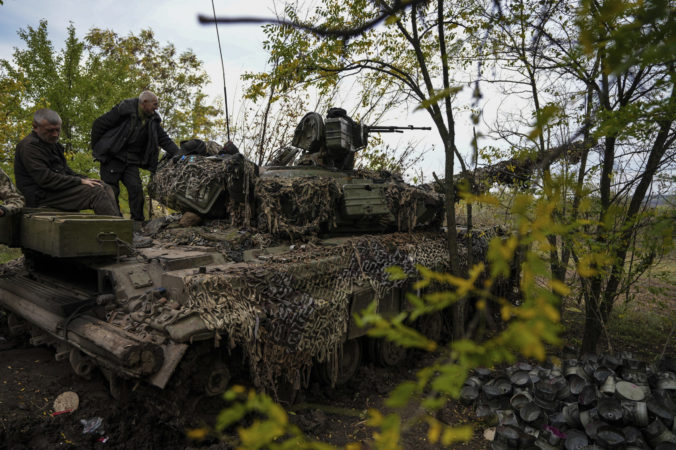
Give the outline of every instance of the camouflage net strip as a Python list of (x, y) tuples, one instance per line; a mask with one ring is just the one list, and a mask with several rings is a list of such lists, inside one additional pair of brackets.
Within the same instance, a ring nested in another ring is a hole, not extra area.
[(227, 193), (227, 204), (220, 205), (218, 212), (229, 215), (233, 224), (249, 223), (252, 217), (253, 203), (250, 199), (256, 174), (256, 166), (238, 154), (204, 157), (189, 155), (175, 157), (162, 164), (152, 178), (149, 188), (150, 195), (156, 200), (173, 209), (181, 211), (197, 211), (193, 205), (209, 203), (209, 200), (223, 192)]
[(321, 224), (327, 224), (332, 227), (336, 227), (336, 212), (339, 206), (339, 201), (342, 196), (342, 187), (335, 179), (315, 177), (305, 178), (272, 178), (259, 178), (256, 183), (255, 195), (258, 200), (258, 229), (263, 232), (269, 232), (275, 235), (285, 235), (292, 239), (311, 234), (318, 234)]
[[(255, 196), (258, 200), (258, 229), (262, 232), (268, 232), (278, 236), (293, 239), (336, 228), (340, 213), (342, 201), (344, 197), (343, 182), (338, 179), (323, 177), (283, 178), (272, 177), (256, 179)], [(409, 231), (420, 225), (427, 225), (440, 222), (443, 205), (441, 195), (399, 182), (391, 177), (386, 179), (375, 179), (383, 182), (388, 209), (392, 215), (370, 216), (364, 218), (380, 225), (379, 229), (384, 230)]]
[(406, 281), (391, 281), (385, 269), (395, 264), (411, 275), (415, 275), (415, 264), (442, 269), (448, 259), (445, 237), (438, 233), (417, 233), (359, 237), (339, 246), (314, 248), (274, 257), (262, 264), (240, 264), (222, 267), (222, 272), (190, 276), (185, 280), (189, 299), (188, 308), (197, 311), (210, 328), (227, 333), (232, 345), (241, 345), (245, 351), (254, 383), (257, 387), (276, 392), (278, 380), (286, 380), (298, 388), (306, 381), (313, 359), (323, 362), (338, 354), (350, 320), (350, 297), (356, 287), (372, 287), (376, 301), (384, 297), (394, 288), (402, 287)]

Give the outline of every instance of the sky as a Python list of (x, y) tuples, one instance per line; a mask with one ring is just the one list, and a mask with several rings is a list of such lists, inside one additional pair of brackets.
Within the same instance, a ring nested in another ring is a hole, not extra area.
[[(58, 49), (65, 40), (67, 28), (71, 22), (75, 27), (78, 37), (83, 37), (90, 28), (108, 28), (120, 35), (126, 35), (132, 32), (137, 33), (142, 29), (151, 28), (160, 44), (173, 43), (179, 51), (191, 50), (204, 62), (204, 66), (212, 81), (207, 91), (212, 98), (223, 95), (222, 73), (215, 26), (198, 24), (198, 14), (213, 15), (211, 0), (99, 0), (93, 1), (57, 0), (4, 0), (4, 5), (0, 6), (0, 59), (11, 59), (14, 47), (24, 44), (16, 33), (20, 28), (37, 27), (41, 19), (47, 20), (50, 39)], [(264, 35), (259, 25), (221, 25), (219, 28), (223, 52), (228, 100), (231, 116), (237, 117), (238, 101), (242, 91), (241, 75), (247, 71), (254, 72), (263, 71), (266, 67), (267, 56), (262, 46)], [(405, 146), (409, 140), (416, 141), (421, 148), (429, 149), (423, 160), (422, 167), (431, 180), (431, 170), (443, 175), (444, 160), (441, 142), (431, 120), (425, 111), (398, 111), (380, 125), (401, 125), (432, 126), (434, 130), (427, 132), (409, 132), (402, 134), (382, 135), (389, 146)], [(248, 15), (273, 17), (273, 0), (214, 0), (217, 16), (243, 16)], [(457, 117), (458, 147), (467, 154), (472, 135), (468, 112)], [(464, 92), (472, 91), (469, 87)]]

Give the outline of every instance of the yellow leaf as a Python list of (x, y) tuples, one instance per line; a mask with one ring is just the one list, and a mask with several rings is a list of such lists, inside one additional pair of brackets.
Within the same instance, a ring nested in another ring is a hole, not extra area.
[(187, 435), (188, 438), (192, 440), (204, 440), (208, 433), (208, 429), (204, 427), (202, 428), (188, 430)]
[(444, 430), (442, 438), (442, 445), (448, 446), (454, 442), (463, 441), (468, 441), (471, 439), (473, 431), (471, 426), (464, 426), (460, 427), (455, 427), (453, 428), (449, 427)]
[(437, 443), (441, 435), (442, 427), (439, 421), (430, 418), (428, 421), (429, 427), (428, 434), (428, 438), (431, 443)]
[(381, 412), (377, 410), (373, 409), (370, 409), (369, 412), (370, 417), (368, 420), (368, 424), (371, 426), (375, 427), (379, 427), (382, 423), (384, 418)]
[(501, 307), (501, 316), (503, 321), (508, 321), (511, 317), (511, 308), (509, 305), (505, 305)]
[(567, 296), (570, 292), (570, 288), (565, 284), (558, 280), (550, 280), (550, 287), (557, 293), (562, 296)]

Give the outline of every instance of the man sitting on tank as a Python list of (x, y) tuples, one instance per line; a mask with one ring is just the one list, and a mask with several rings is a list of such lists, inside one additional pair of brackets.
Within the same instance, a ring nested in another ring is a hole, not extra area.
[(46, 108), (35, 111), (33, 118), (33, 130), (29, 135), (19, 142), (16, 148), (14, 169), (17, 187), (25, 197), (27, 207), (49, 207), (69, 211), (78, 211), (84, 209), (93, 209), (96, 214), (119, 216), (120, 213), (111, 188), (105, 185), (101, 180), (89, 178), (73, 171), (67, 164), (64, 154), (64, 147), (58, 142), (61, 130), (62, 121), (57, 112)]
[(0, 168), (0, 200), (2, 203), (0, 206), (0, 217), (7, 215), (13, 215), (20, 212), (24, 205), (24, 198), (17, 190), (6, 173)]

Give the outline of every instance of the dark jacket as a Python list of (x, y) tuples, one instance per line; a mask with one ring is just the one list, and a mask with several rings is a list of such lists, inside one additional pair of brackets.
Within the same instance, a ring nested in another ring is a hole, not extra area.
[[(138, 117), (138, 98), (130, 98), (122, 101), (108, 112), (96, 119), (92, 125), (91, 138), (94, 159), (100, 161), (102, 165), (111, 163), (115, 160), (122, 161), (126, 160), (126, 155), (122, 152), (132, 130), (132, 124)], [(158, 164), (159, 148), (160, 146), (172, 156), (178, 152), (178, 148), (161, 126), (161, 117), (156, 113), (149, 118), (148, 142), (144, 152), (140, 156), (141, 163), (140, 167), (155, 173)]]
[(48, 192), (60, 191), (81, 184), (81, 180), (84, 176), (76, 173), (69, 168), (64, 157), (64, 147), (59, 143), (51, 144), (41, 140), (34, 131), (16, 145), (14, 170), (17, 187), (25, 197), (27, 207), (36, 207)]

